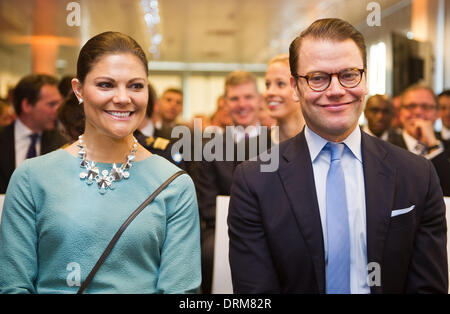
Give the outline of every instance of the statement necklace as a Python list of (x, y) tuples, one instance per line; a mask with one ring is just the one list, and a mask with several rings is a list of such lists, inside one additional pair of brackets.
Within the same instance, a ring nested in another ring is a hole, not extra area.
[(114, 189), (113, 182), (117, 182), (123, 179), (128, 179), (130, 175), (128, 171), (132, 166), (132, 163), (135, 159), (135, 154), (137, 150), (137, 140), (133, 136), (134, 143), (130, 152), (127, 157), (126, 161), (118, 168), (114, 162), (112, 168), (108, 173), (108, 170), (103, 170), (100, 175), (99, 168), (96, 166), (94, 161), (88, 161), (86, 158), (86, 152), (85, 148), (83, 144), (82, 135), (80, 135), (77, 145), (80, 149), (78, 153), (81, 160), (80, 167), (87, 170), (80, 172), (80, 179), (85, 181), (88, 185), (92, 185), (95, 181), (98, 187), (101, 194), (105, 194), (107, 191), (107, 189)]

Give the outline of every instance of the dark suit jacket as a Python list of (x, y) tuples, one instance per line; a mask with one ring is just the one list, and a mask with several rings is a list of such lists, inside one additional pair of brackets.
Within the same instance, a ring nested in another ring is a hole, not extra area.
[[(440, 185), (442, 189), (444, 196), (450, 196), (450, 146), (448, 141), (441, 140), (443, 144), (445, 151), (431, 159), (430, 159), (433, 164), (435, 168), (440, 181)], [(407, 150), (407, 146), (401, 133), (390, 133), (389, 136), (388, 141), (393, 144)], [(436, 133), (437, 138), (440, 139), (440, 134)]]
[[(236, 168), (232, 187), (228, 219), (230, 243), (230, 261), (234, 293), (325, 293), (325, 278), (324, 242), (311, 160), (304, 133), (302, 132), (294, 138), (280, 144), (280, 161), (278, 171), (261, 173), (259, 162), (245, 162)], [(445, 206), (435, 170), (429, 161), (362, 132), (362, 151), (365, 191), (367, 230), (367, 251), (368, 263), (375, 262), (381, 266), (381, 286), (371, 286), (371, 293), (437, 292), (444, 293), (448, 292)], [(391, 210), (408, 208), (413, 205), (415, 209), (408, 213), (391, 218)]]
[[(144, 135), (141, 131), (137, 130), (133, 134), (140, 144), (153, 154), (158, 155), (166, 159), (180, 168), (186, 171), (186, 165), (183, 159), (175, 160), (171, 153), (173, 145), (168, 138), (163, 138), (165, 140), (169, 143), (160, 147), (155, 146), (158, 138), (162, 138), (159, 134), (155, 128), (154, 136), (148, 137)], [(180, 156), (181, 158), (181, 153)]]
[[(195, 168), (194, 180), (197, 192), (201, 226), (202, 264), (202, 293), (210, 293), (211, 287), (213, 264), (215, 233), (216, 203), (216, 197), (219, 195), (230, 195), (233, 173), (237, 165), (246, 160), (255, 157), (249, 154), (249, 138), (244, 141), (245, 154), (238, 156), (237, 144), (234, 144), (234, 156), (233, 160), (225, 160), (227, 152), (225, 138), (223, 136), (223, 151), (224, 161), (219, 161), (215, 160), (211, 161), (201, 160)], [(270, 148), (270, 131), (268, 133), (266, 148)], [(259, 137), (251, 139), (257, 141), (257, 149), (261, 152), (259, 144)]]
[[(14, 123), (0, 130), (0, 147), (2, 147), (2, 153), (0, 156), (0, 195), (5, 193), (11, 176), (15, 168), (15, 156), (14, 133)], [(42, 135), (41, 144), (41, 155), (48, 153), (61, 147), (68, 142), (57, 130), (53, 131), (44, 131)]]

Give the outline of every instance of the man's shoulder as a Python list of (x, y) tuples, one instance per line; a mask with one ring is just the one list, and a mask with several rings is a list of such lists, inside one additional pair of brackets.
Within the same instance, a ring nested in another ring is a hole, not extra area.
[(0, 127), (0, 137), (2, 137), (2, 138), (10, 136), (14, 134), (14, 123), (11, 124), (6, 126), (4, 126)]

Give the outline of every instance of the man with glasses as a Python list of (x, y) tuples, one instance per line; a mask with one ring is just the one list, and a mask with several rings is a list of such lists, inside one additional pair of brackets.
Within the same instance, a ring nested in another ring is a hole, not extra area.
[(439, 117), (439, 113), (436, 98), (432, 89), (423, 85), (413, 85), (406, 89), (402, 94), (402, 100), (400, 112), (400, 120), (403, 126), (403, 132), (388, 140), (392, 143), (402, 147), (416, 154), (424, 156), (430, 159), (443, 151), (442, 143), (438, 139), (437, 134), (434, 130), (434, 123)]
[(439, 109), (436, 97), (432, 89), (427, 86), (418, 84), (408, 87), (402, 94), (402, 101), (400, 113), (400, 119), (403, 126), (403, 131), (398, 134), (391, 134), (388, 141), (415, 154), (420, 155), (432, 161), (438, 174), (443, 192), (445, 196), (450, 196), (450, 163), (448, 160), (448, 152), (444, 150), (443, 142), (439, 139), (441, 135), (433, 130), (435, 122), (439, 117)]
[(260, 172), (261, 162), (245, 162), (237, 167), (234, 174), (228, 218), (230, 242), (230, 262), (234, 293), (416, 293), (425, 292), (444, 293), (448, 292), (445, 206), (437, 177), (432, 165), (429, 161), (362, 132), (358, 124), (367, 90), (366, 75), (366, 50), (363, 37), (351, 24), (338, 19), (322, 19), (314, 22), (293, 41), (290, 47), (291, 84), (295, 92), (294, 98), (299, 101), (306, 123), (304, 130), (295, 137), (280, 144), (279, 168), (274, 172)]

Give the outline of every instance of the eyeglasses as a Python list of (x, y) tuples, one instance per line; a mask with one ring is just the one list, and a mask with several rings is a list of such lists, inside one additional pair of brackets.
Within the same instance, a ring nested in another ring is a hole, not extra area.
[(435, 105), (426, 104), (422, 104), (410, 103), (412, 104), (401, 105), (401, 107), (409, 111), (413, 111), (420, 107), (422, 111), (430, 112), (431, 111), (437, 110), (439, 108)]
[(304, 76), (299, 75), (295, 75), (296, 78), (302, 78), (306, 79), (308, 86), (314, 91), (318, 91), (318, 92), (326, 90), (330, 86), (331, 80), (333, 75), (337, 75), (338, 80), (343, 87), (348, 88), (352, 88), (357, 86), (361, 81), (362, 75), (365, 71), (364, 69), (351, 68), (335, 73), (317, 72), (313, 72), (309, 73)]

